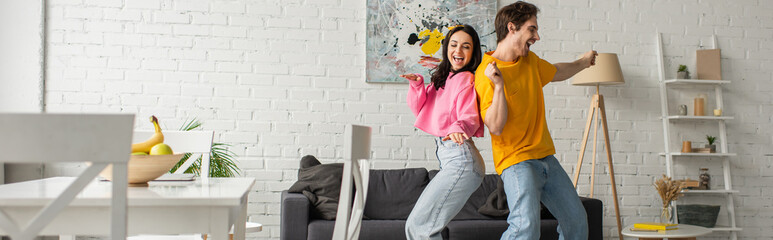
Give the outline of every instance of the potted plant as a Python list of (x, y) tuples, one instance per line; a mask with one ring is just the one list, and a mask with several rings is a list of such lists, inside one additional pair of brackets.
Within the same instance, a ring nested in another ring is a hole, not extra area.
[(709, 148), (711, 153), (715, 153), (716, 151), (716, 145), (714, 145), (714, 143), (716, 139), (716, 137), (708, 135), (706, 136), (708, 143), (709, 144), (705, 145), (705, 148)]
[(689, 72), (686, 65), (679, 65), (679, 67), (677, 73), (677, 79), (689, 79)]
[[(210, 153), (210, 170), (209, 177), (234, 177), (240, 174), (240, 169), (236, 164), (234, 159), (235, 157), (235, 153), (226, 148), (231, 145), (223, 143), (213, 142)], [(202, 123), (196, 119), (187, 121), (181, 126), (180, 130), (185, 131), (190, 131), (201, 127)], [(201, 156), (184, 172), (187, 173), (193, 173), (200, 176)], [(169, 172), (173, 172), (183, 164), (191, 155), (190, 153), (186, 153), (183, 157)]]

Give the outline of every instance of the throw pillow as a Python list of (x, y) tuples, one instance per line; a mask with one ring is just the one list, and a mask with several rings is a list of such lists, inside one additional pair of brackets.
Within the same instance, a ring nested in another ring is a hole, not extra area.
[(490, 193), (490, 194), (486, 199), (485, 204), (478, 208), (478, 212), (485, 215), (495, 217), (506, 217), (509, 213), (509, 208), (507, 204), (507, 197), (504, 191), (503, 182), (500, 177), (496, 174), (496, 189)]
[(405, 220), (412, 210), (416, 202), (429, 181), (426, 168), (409, 168), (407, 169), (377, 170), (371, 170), (369, 176), (368, 193), (364, 213), (365, 217), (369, 219), (388, 220)]
[[(496, 189), (490, 193), (485, 202), (478, 210), (479, 213), (492, 217), (500, 219), (505, 219), (509, 214), (509, 208), (507, 204), (507, 197), (504, 190), (503, 182), (499, 176), (500, 175), (492, 174), (492, 175), (496, 176)], [(540, 202), (540, 207), (541, 219), (555, 219), (548, 209)]]
[(291, 186), (288, 192), (301, 193), (308, 198), (314, 207), (312, 211), (316, 218), (330, 220), (334, 220), (336, 216), (338, 201), (343, 170), (343, 164), (339, 163), (331, 164), (321, 164), (314, 156), (308, 155), (302, 158), (300, 162), (300, 168), (298, 172), (298, 181)]

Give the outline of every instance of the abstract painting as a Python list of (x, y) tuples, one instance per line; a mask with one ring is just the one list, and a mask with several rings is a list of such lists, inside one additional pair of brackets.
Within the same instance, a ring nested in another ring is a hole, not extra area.
[(447, 1), (425, 0), (368, 0), (367, 25), (366, 66), (366, 82), (398, 83), (407, 81), (398, 75), (408, 73), (419, 73), (425, 77), (425, 82), (429, 82), (430, 70), (437, 66), (442, 58), (442, 41), (449, 29), (462, 24), (470, 25), (474, 27), (481, 39), (481, 44), (483, 52), (491, 51), (496, 45), (496, 36), (493, 24), (496, 12), (496, 0), (461, 0)]

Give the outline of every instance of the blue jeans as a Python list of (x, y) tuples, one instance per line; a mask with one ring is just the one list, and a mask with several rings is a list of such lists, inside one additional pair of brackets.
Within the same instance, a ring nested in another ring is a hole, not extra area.
[(481, 156), (472, 140), (466, 140), (461, 146), (451, 140), (443, 141), (438, 136), (435, 140), (437, 147), (436, 154), (440, 164), (440, 170), (425, 188), (415, 205), (406, 222), (405, 234), (408, 240), (425, 239), (442, 240), (441, 232), (450, 221), (462, 208), (470, 196), (480, 185), (485, 174), (485, 167)]
[(554, 156), (551, 155), (541, 159), (534, 159), (521, 162), (506, 168), (501, 174), (510, 212), (507, 219), (509, 226), (500, 239), (536, 240), (540, 238), (540, 200), (558, 221), (559, 240), (569, 239), (567, 240), (587, 239), (588, 235), (587, 219), (585, 210), (567, 174)]

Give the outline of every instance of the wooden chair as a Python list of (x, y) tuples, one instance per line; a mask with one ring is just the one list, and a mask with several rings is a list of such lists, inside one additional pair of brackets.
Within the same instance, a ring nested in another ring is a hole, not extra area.
[[(210, 164), (210, 153), (213, 142), (214, 131), (163, 131), (164, 137), (164, 143), (170, 146), (175, 153), (191, 153), (192, 155), (173, 173), (168, 173), (158, 179), (178, 179), (185, 178), (178, 176), (185, 174), (184, 172), (194, 163), (199, 156), (202, 158), (200, 171), (203, 182), (210, 178), (209, 174)], [(164, 239), (168, 240), (177, 239), (201, 239), (200, 235), (196, 235), (176, 236), (142, 235), (134, 237), (130, 237), (130, 240), (159, 240)], [(141, 142), (153, 135), (154, 131), (135, 131), (133, 142)], [(251, 222), (247, 222), (245, 228), (246, 233), (262, 231), (262, 224)], [(232, 227), (232, 234), (235, 229)], [(206, 234), (203, 239), (207, 239)]]
[[(41, 233), (52, 220), (64, 210), (88, 184), (92, 182), (103, 169), (112, 163), (114, 178), (111, 187), (110, 218), (111, 238), (117, 240), (126, 238), (127, 230), (127, 192), (128, 182), (127, 165), (129, 158), (134, 115), (124, 114), (10, 114), (6, 113), (0, 115), (0, 162), (37, 163), (92, 162), (60, 195), (43, 207), (41, 211), (28, 222), (21, 222), (0, 210), (0, 228), (14, 240), (31, 240)], [(10, 196), (3, 198), (0, 207), (29, 207), (24, 203), (18, 203)], [(78, 220), (71, 223), (77, 226)], [(5, 194), (0, 190), (0, 195)]]
[[(367, 160), (370, 156), (371, 128), (366, 126), (352, 125), (347, 125), (345, 129), (344, 140), (344, 166), (338, 208), (334, 227), (333, 240), (355, 240), (359, 238), (360, 229), (367, 195), (369, 179), (369, 165)], [(353, 186), (356, 190), (354, 193), (354, 202), (352, 203), (347, 199), (352, 199), (352, 190)]]

